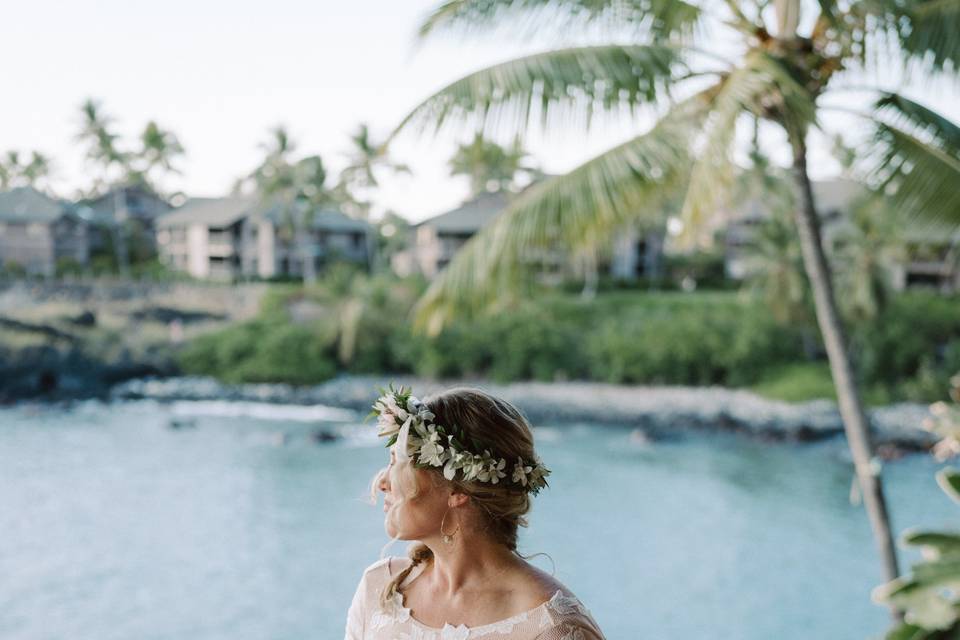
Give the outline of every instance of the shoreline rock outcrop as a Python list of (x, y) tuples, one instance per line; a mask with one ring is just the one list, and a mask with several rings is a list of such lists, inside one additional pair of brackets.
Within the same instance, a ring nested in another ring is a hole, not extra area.
[[(526, 382), (498, 384), (480, 380), (430, 380), (407, 376), (364, 376), (342, 375), (323, 384), (307, 387), (296, 387), (280, 384), (225, 385), (209, 378), (136, 379), (120, 384), (111, 389), (110, 397), (116, 399), (149, 398), (167, 400), (237, 400), (287, 404), (320, 404), (354, 410), (365, 416), (376, 394), (376, 389), (391, 382), (411, 386), (420, 397), (457, 385), (479, 386), (514, 403), (535, 423), (573, 423), (580, 422), (621, 425), (636, 428), (653, 440), (673, 437), (681, 433), (698, 430), (718, 430), (742, 433), (755, 438), (779, 441), (808, 442), (842, 436), (843, 425), (835, 402), (820, 400), (794, 404), (764, 398), (748, 391), (713, 387), (633, 386), (588, 382)], [(870, 410), (870, 418), (877, 446), (893, 456), (898, 452), (928, 450), (936, 439), (920, 425), (930, 412), (925, 404), (900, 403)]]

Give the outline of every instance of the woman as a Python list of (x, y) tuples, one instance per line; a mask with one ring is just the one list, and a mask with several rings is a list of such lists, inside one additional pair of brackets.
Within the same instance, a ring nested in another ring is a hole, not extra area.
[(391, 389), (374, 404), (380, 436), (389, 437), (390, 465), (375, 477), (371, 493), (384, 492), (385, 529), (393, 539), (418, 541), (410, 548), (408, 558), (389, 557), (372, 565), (364, 572), (348, 613), (346, 640), (464, 640), (475, 638), (494, 640), (600, 640), (604, 637), (586, 609), (570, 591), (551, 576), (527, 563), (517, 552), (517, 531), (530, 507), (530, 497), (546, 486), (548, 471), (535, 455), (531, 427), (513, 405), (476, 389), (454, 388), (421, 403), (406, 389)]

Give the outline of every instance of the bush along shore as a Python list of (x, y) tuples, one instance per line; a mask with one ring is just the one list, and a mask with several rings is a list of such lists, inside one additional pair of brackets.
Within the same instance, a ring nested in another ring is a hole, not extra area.
[[(574, 294), (537, 295), (488, 315), (454, 321), (433, 337), (415, 331), (409, 320), (411, 308), (422, 290), (422, 282), (355, 276), (329, 279), (308, 290), (301, 287), (275, 288), (266, 296), (257, 317), (196, 338), (178, 353), (178, 363), (185, 374), (210, 376), (229, 383), (274, 382), (315, 385), (342, 373), (358, 374), (403, 373), (425, 378), (480, 378), (502, 383), (535, 380), (545, 382), (576, 380), (617, 384), (711, 386), (751, 389), (771, 398), (795, 401), (833, 397), (833, 387), (817, 329), (805, 323), (779, 324), (764, 304), (736, 291), (692, 292), (610, 291), (586, 302)], [(927, 292), (911, 292), (893, 297), (880, 315), (870, 320), (849, 320), (851, 346), (867, 403), (876, 406), (905, 401), (930, 403), (942, 398), (953, 374), (960, 370), (960, 299)]]
[[(813, 442), (840, 436), (844, 429), (835, 403), (825, 400), (791, 403), (763, 398), (749, 391), (710, 387), (629, 386), (590, 382), (527, 382), (500, 384), (482, 380), (428, 379), (406, 376), (341, 375), (325, 383), (306, 387), (283, 384), (224, 384), (211, 378), (193, 377), (133, 380), (113, 387), (112, 399), (221, 400), (328, 406), (355, 410), (359, 419), (368, 412), (378, 390), (391, 383), (409, 386), (422, 397), (456, 385), (479, 386), (516, 404), (534, 424), (559, 424), (582, 423), (615, 425), (634, 428), (639, 437), (651, 440), (669, 439), (693, 430), (733, 431), (761, 439), (800, 442)], [(933, 435), (921, 427), (929, 413), (927, 404), (900, 403), (872, 410), (870, 418), (881, 456), (891, 457), (906, 451), (928, 450), (935, 442)]]

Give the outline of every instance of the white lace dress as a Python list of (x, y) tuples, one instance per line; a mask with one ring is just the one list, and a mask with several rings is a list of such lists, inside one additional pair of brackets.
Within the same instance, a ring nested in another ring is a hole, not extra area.
[[(500, 621), (475, 627), (445, 625), (441, 628), (430, 627), (416, 620), (409, 609), (403, 606), (403, 597), (398, 592), (385, 610), (379, 603), (380, 593), (392, 576), (409, 566), (410, 559), (390, 557), (371, 565), (365, 572), (356, 591), (348, 613), (345, 640), (472, 640), (482, 638), (486, 640), (603, 640), (603, 635), (585, 607), (574, 595), (558, 590), (548, 601), (533, 609)], [(406, 578), (404, 584), (414, 579), (422, 569), (417, 567)]]

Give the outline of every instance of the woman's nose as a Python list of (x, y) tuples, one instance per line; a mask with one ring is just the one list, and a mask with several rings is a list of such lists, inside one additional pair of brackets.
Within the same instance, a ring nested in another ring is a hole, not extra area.
[(389, 491), (390, 487), (388, 473), (385, 471), (381, 473), (380, 478), (378, 484), (378, 489), (385, 493)]

